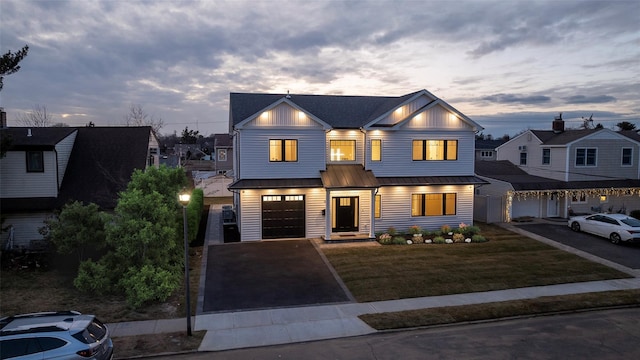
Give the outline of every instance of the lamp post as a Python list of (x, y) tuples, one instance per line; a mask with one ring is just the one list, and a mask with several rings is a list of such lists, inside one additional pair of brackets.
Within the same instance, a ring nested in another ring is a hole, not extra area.
[(187, 214), (186, 209), (188, 204), (190, 200), (190, 194), (185, 192), (179, 194), (179, 201), (183, 208), (183, 218), (184, 240), (184, 246), (185, 286), (186, 308), (187, 330), (187, 335), (192, 337), (191, 320), (190, 302), (189, 269), (189, 254), (188, 235)]

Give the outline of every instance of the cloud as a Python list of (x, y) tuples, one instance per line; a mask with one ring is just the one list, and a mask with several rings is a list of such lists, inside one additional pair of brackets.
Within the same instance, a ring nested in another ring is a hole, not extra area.
[(576, 104), (599, 103), (603, 103), (616, 102), (616, 98), (612, 96), (604, 95), (589, 96), (581, 95), (576, 95), (568, 97), (563, 99), (569, 104)]
[(552, 100), (550, 97), (542, 95), (530, 95), (504, 94), (496, 94), (482, 97), (481, 100), (494, 103), (503, 104), (535, 104), (546, 103)]

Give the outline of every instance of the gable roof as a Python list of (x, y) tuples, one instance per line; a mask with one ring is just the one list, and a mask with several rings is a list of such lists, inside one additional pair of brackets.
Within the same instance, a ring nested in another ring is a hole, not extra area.
[(118, 193), (125, 189), (135, 169), (146, 169), (149, 141), (152, 132), (151, 127), (88, 127), (78, 128), (78, 132), (61, 186), (56, 206), (60, 207), (69, 201), (77, 200), (86, 203), (92, 202), (106, 209), (113, 209), (117, 203)]
[[(276, 94), (242, 93), (230, 93), (230, 130), (233, 130), (235, 126), (284, 99), (288, 102), (302, 109), (336, 129), (345, 128), (351, 129), (361, 127), (375, 120), (415, 97), (424, 94), (434, 98), (432, 94), (425, 90), (415, 92), (398, 97), (382, 96), (361, 96), (327, 95)], [(440, 104), (462, 115), (441, 99)]]
[(11, 143), (8, 149), (10, 151), (39, 150), (53, 150), (58, 143), (77, 130), (77, 128), (67, 127), (12, 127), (10, 128), (2, 128), (0, 131), (4, 139), (5, 136), (9, 136)]
[(573, 130), (568, 130), (558, 133), (551, 130), (529, 130), (542, 141), (542, 145), (567, 145), (575, 141), (589, 136), (602, 131), (610, 132), (614, 134), (618, 134), (626, 137), (636, 142), (640, 141), (640, 136), (634, 131), (623, 131), (617, 132), (607, 129), (577, 129)]
[(506, 142), (507, 141), (502, 139), (496, 140), (476, 139), (475, 142), (475, 149), (478, 150), (494, 150), (498, 147)]

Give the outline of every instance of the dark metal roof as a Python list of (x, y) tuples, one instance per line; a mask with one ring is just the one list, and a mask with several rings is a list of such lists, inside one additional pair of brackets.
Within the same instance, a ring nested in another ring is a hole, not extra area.
[(640, 187), (640, 180), (634, 179), (621, 179), (590, 181), (575, 181), (567, 182), (528, 174), (517, 166), (507, 160), (495, 161), (486, 161), (480, 160), (475, 162), (475, 170), (477, 175), (510, 183), (514, 190), (519, 191), (548, 190), (567, 190), (590, 189), (622, 188), (635, 187)]
[(319, 95), (279, 94), (230, 93), (230, 117), (232, 127), (281, 99), (286, 98), (301, 108), (335, 128), (358, 128), (365, 125), (376, 118), (393, 109), (417, 93), (417, 92), (398, 97), (362, 96)]
[(322, 182), (320, 178), (288, 178), (284, 179), (241, 179), (229, 185), (228, 189), (232, 190), (253, 189), (271, 189), (294, 188), (319, 188), (323, 187)]
[(341, 165), (328, 164), (326, 170), (320, 172), (323, 186), (330, 189), (337, 188), (375, 188), (379, 186), (378, 182), (373, 172), (369, 170), (365, 170), (363, 166), (358, 164), (339, 164)]
[(4, 137), (9, 136), (11, 144), (8, 150), (22, 151), (29, 150), (45, 150), (54, 149), (55, 145), (57, 144), (72, 133), (77, 130), (77, 128), (67, 127), (12, 127), (8, 128), (4, 128), (0, 130), (4, 142)]
[(377, 177), (380, 186), (404, 186), (437, 185), (474, 185), (487, 184), (488, 182), (475, 176), (416, 176), (412, 177)]

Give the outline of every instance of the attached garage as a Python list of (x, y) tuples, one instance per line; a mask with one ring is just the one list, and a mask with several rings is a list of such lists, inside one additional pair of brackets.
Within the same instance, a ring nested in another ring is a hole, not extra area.
[(262, 195), (262, 239), (288, 238), (304, 238), (306, 235), (305, 218), (305, 195)]

